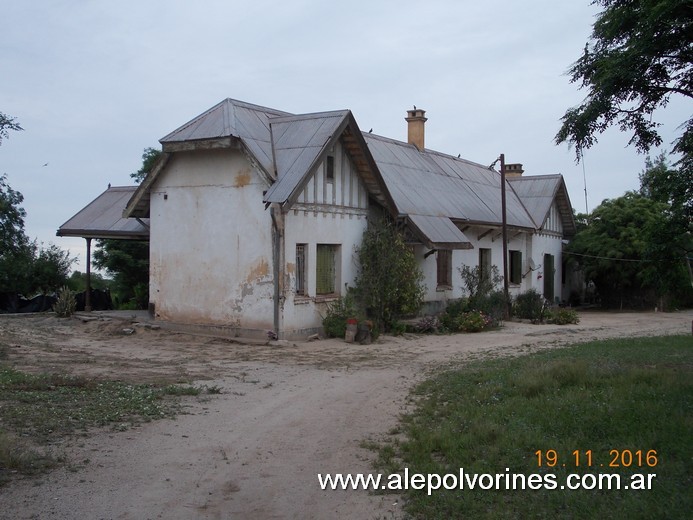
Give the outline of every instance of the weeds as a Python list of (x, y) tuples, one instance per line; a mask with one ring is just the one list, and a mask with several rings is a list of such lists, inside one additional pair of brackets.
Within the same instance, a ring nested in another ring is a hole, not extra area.
[(75, 313), (76, 307), (76, 302), (75, 293), (66, 286), (59, 290), (56, 302), (53, 306), (53, 310), (58, 317), (70, 317)]
[(92, 379), (58, 374), (46, 374), (36, 375), (24, 373), (5, 365), (0, 365), (0, 423), (4, 429), (0, 431), (0, 483), (8, 479), (11, 471), (27, 476), (54, 466), (56, 462), (30, 446), (48, 445), (61, 437), (96, 427), (111, 426), (117, 430), (124, 430), (140, 422), (174, 416), (180, 409), (179, 403), (170, 397), (199, 395), (203, 389), (190, 386), (170, 385), (166, 386), (136, 385), (113, 381), (100, 381)]

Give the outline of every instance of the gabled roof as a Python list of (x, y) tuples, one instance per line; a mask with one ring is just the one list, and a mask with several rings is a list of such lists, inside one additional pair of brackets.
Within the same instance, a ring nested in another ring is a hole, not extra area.
[(268, 203), (279, 203), (285, 206), (291, 206), (332, 147), (341, 139), (369, 193), (385, 207), (393, 211), (395, 206), (371, 156), (353, 115), (349, 110), (336, 111), (275, 118), (270, 119), (270, 128), (272, 147), (275, 163), (276, 181), (265, 194), (264, 201)]
[(270, 187), (263, 201), (271, 203), (285, 203), (296, 191), (300, 191), (302, 182), (313, 173), (322, 160), (325, 151), (332, 146), (339, 137), (346, 124), (346, 118), (351, 113), (347, 110), (274, 118), (270, 120), (270, 130), (272, 149), (274, 153), (274, 162), (277, 181)]
[(267, 173), (272, 174), (272, 153), (270, 141), (269, 119), (274, 117), (291, 115), (289, 113), (228, 98), (213, 107), (167, 135), (160, 140), (165, 152), (168, 144), (217, 139), (230, 137), (240, 139), (249, 151)]
[(144, 240), (149, 238), (148, 218), (139, 220), (123, 217), (122, 213), (128, 201), (132, 196), (138, 186), (123, 186), (121, 187), (110, 187), (61, 226), (57, 232), (57, 236), (69, 236), (91, 238), (134, 239)]
[(507, 179), (515, 192), (521, 200), (534, 221), (537, 229), (542, 229), (548, 217), (552, 205), (555, 199), (561, 215), (564, 236), (573, 236), (576, 232), (576, 227), (573, 216), (572, 207), (564, 180), (560, 174), (548, 175), (508, 177)]
[[(124, 216), (148, 216), (149, 190), (155, 179), (164, 168), (170, 155), (178, 151), (212, 148), (244, 148), (263, 170), (270, 185), (264, 197), (265, 204), (278, 203), (285, 208), (290, 207), (337, 140), (341, 139), (370, 194), (374, 197), (396, 217), (406, 221), (423, 242), (431, 247), (467, 248), (472, 245), (460, 228), (465, 225), (499, 226), (502, 220), (501, 205), (501, 178), (499, 173), (485, 166), (428, 149), (421, 151), (411, 144), (361, 132), (351, 112), (347, 110), (296, 115), (231, 99), (226, 99), (161, 139), (164, 153), (161, 160), (143, 182), (128, 203)], [(508, 181), (506, 192), (507, 225), (516, 229), (535, 230), (542, 226), (550, 207), (544, 198), (536, 200), (528, 195), (537, 186), (544, 192), (547, 187), (541, 182), (523, 183), (534, 177), (524, 177), (519, 180)], [(556, 176), (561, 179), (559, 185), (552, 185), (557, 196), (567, 235), (574, 231), (571, 206), (561, 176)]]
[[(444, 217), (461, 224), (498, 225), (502, 222), (501, 199), (501, 179), (499, 173), (485, 166), (427, 149), (422, 152), (413, 145), (370, 134), (364, 134), (369, 148), (397, 206), (400, 214), (436, 217)], [(519, 228), (534, 229), (535, 225), (517, 195), (508, 189), (506, 194), (507, 224)]]

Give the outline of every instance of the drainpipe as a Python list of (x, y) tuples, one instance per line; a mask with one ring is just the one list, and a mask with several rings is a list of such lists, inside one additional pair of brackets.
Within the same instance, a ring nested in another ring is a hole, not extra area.
[(281, 311), (283, 304), (284, 254), (284, 217), (280, 205), (273, 203), (270, 209), (270, 213), (272, 220), (272, 228), (273, 248), (272, 246), (274, 295), (273, 301), (274, 305), (274, 313), (273, 322), (274, 332), (279, 340), (282, 336), (281, 327)]

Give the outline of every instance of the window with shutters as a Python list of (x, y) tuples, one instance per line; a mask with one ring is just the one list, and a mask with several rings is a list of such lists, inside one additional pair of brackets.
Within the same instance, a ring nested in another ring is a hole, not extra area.
[(437, 285), (438, 289), (446, 289), (452, 287), (452, 250), (438, 250), (436, 255), (437, 261)]
[(329, 295), (337, 293), (338, 281), (338, 269), (339, 245), (327, 244), (317, 244), (316, 271), (316, 295)]

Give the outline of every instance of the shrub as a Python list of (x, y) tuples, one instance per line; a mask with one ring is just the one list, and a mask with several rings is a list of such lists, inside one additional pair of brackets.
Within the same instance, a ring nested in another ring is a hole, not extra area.
[(74, 292), (70, 290), (66, 285), (59, 290), (57, 300), (53, 307), (53, 310), (58, 317), (69, 317), (73, 315), (76, 309), (76, 300)]
[(401, 233), (389, 222), (381, 220), (369, 224), (358, 251), (359, 271), (355, 284), (358, 299), (362, 307), (367, 310), (369, 318), (373, 319), (376, 327), (389, 330), (399, 317), (415, 314), (421, 306), (424, 296), (423, 275), (411, 249), (406, 243)]
[(390, 331), (394, 336), (399, 336), (405, 333), (406, 331), (406, 324), (403, 323), (399, 321), (395, 321), (395, 322), (391, 324)]
[(479, 332), (492, 325), (494, 319), (480, 311), (475, 310), (464, 313), (457, 318), (457, 326), (459, 331), (468, 332)]
[(439, 319), (435, 316), (424, 316), (419, 320), (415, 326), (415, 331), (421, 333), (436, 333), (441, 325)]
[(467, 299), (460, 299), (452, 302), (441, 315), (439, 321), (440, 327), (449, 332), (478, 332), (493, 325), (494, 321), (493, 317), (483, 311), (475, 309), (469, 309)]
[(347, 319), (357, 317), (357, 310), (352, 297), (349, 293), (346, 297), (334, 301), (327, 304), (327, 308), (326, 313), (322, 320), (323, 329), (328, 337), (335, 337), (344, 338), (346, 333)]
[(504, 291), (500, 290), (496, 290), (487, 295), (477, 297), (474, 302), (470, 302), (470, 310), (474, 310), (481, 311), (492, 318), (494, 325), (498, 325), (505, 317), (509, 301), (506, 297)]
[(560, 308), (549, 312), (548, 321), (555, 324), (562, 325), (571, 324), (575, 324), (579, 323), (579, 317), (576, 311), (572, 309), (564, 308)]
[(517, 317), (523, 319), (529, 319), (533, 321), (539, 321), (543, 320), (543, 315), (545, 302), (543, 296), (539, 294), (536, 290), (531, 289), (516, 297), (513, 306), (513, 314)]

